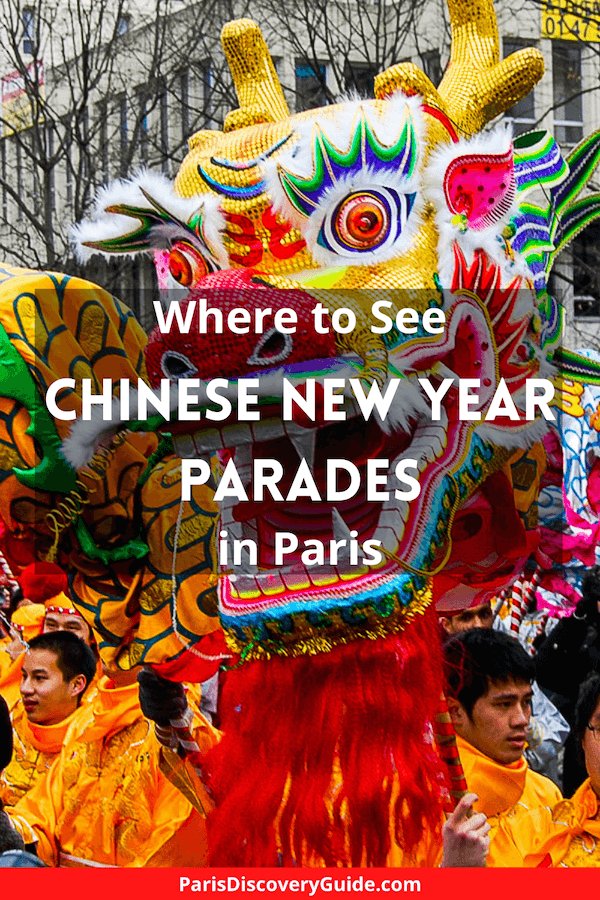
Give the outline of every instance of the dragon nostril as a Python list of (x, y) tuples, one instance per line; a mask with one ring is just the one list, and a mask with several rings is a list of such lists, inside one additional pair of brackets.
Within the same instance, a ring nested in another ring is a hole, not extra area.
[(268, 366), (281, 362), (287, 358), (291, 353), (293, 344), (291, 335), (282, 333), (275, 328), (271, 328), (261, 339), (256, 346), (252, 354), (248, 359), (249, 364)]
[(174, 361), (170, 361), (167, 367), (172, 375), (182, 375), (186, 370), (185, 366), (182, 362), (177, 360), (172, 360)]
[(192, 376), (197, 372), (196, 368), (188, 358), (182, 354), (175, 351), (167, 351), (163, 356), (161, 362), (161, 366), (163, 373), (166, 378), (180, 378)]
[(285, 346), (284, 335), (277, 331), (274, 331), (262, 347), (262, 356), (266, 358), (277, 356), (284, 350)]

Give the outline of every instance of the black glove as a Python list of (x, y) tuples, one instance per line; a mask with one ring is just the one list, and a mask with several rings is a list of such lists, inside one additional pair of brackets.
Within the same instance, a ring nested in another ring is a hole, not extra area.
[(184, 688), (182, 684), (166, 680), (148, 668), (144, 668), (139, 672), (138, 677), (140, 704), (144, 716), (162, 727), (168, 727), (170, 720), (181, 718), (187, 707), (187, 702)]

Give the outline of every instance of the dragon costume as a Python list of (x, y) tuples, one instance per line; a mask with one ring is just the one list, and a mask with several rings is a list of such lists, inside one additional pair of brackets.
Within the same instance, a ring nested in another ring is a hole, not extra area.
[[(449, 735), (437, 725), (442, 681), (434, 600), (456, 607), (475, 604), (509, 586), (538, 545), (537, 499), (545, 466), (545, 420), (524, 415), (529, 380), (560, 375), (567, 391), (600, 378), (595, 361), (560, 350), (560, 309), (546, 289), (554, 257), (599, 211), (598, 197), (578, 197), (600, 158), (600, 134), (587, 139), (566, 160), (550, 134), (538, 132), (516, 139), (504, 124), (484, 128), (529, 92), (544, 72), (541, 53), (526, 48), (501, 61), (493, 2), (448, 1), (453, 43), (448, 70), (438, 88), (412, 63), (395, 64), (375, 78), (374, 95), (291, 116), (264, 40), (254, 22), (241, 19), (224, 27), (223, 42), (240, 105), (226, 116), (223, 130), (195, 133), (175, 181), (144, 171), (101, 192), (92, 218), (77, 228), (80, 254), (154, 253), (161, 287), (177, 290), (182, 315), (147, 339), (129, 309), (99, 288), (68, 276), (3, 269), (0, 287), (3, 375), (0, 386), (2, 513), (5, 554), (17, 569), (34, 558), (53, 557), (69, 570), (73, 600), (95, 630), (105, 662), (125, 668), (146, 663), (170, 679), (202, 681), (223, 665), (226, 670), (221, 705), (222, 742), (203, 763), (216, 804), (210, 823), (212, 864), (308, 863), (384, 865), (395, 846), (411, 861), (428, 835), (436, 841), (453, 779), (440, 760)], [(363, 492), (339, 503), (213, 500), (223, 466), (232, 458), (244, 484), (251, 487), (255, 460), (279, 461), (287, 485), (302, 460), (322, 487), (329, 458), (350, 459), (364, 476), (372, 459), (396, 461), (408, 455), (417, 461), (419, 496), (370, 500)], [(82, 379), (112, 379), (116, 399), (121, 380), (197, 379), (199, 424), (153, 413), (138, 419), (115, 400), (112, 417), (70, 423), (52, 420), (43, 401), (51, 382), (65, 376), (75, 383), (56, 398), (62, 409), (81, 413)], [(341, 390), (345, 421), (282, 415), (282, 382), (318, 392), (331, 376), (369, 386), (400, 382), (386, 418), (361, 418), (355, 398)], [(380, 563), (308, 566), (297, 554), (282, 566), (274, 565), (275, 534), (283, 530), (304, 539), (378, 539), (384, 551)], [(266, 316), (267, 330), (241, 335), (198, 327), (198, 306), (183, 325), (189, 302), (204, 299), (221, 311), (293, 308), (299, 322), (294, 333), (282, 333)], [(258, 381), (260, 420), (249, 424), (232, 415), (218, 423), (207, 420), (209, 380), (227, 378), (232, 398), (249, 375)], [(373, 304), (382, 299), (391, 309), (442, 310), (446, 324), (442, 335), (431, 335), (420, 320), (411, 334), (394, 325), (384, 335), (374, 332)], [(461, 416), (455, 388), (444, 394), (438, 422), (432, 420), (418, 379), (437, 383), (475, 378), (481, 387), (470, 420)], [(221, 531), (258, 546), (256, 563), (220, 570), (215, 547)], [(207, 459), (213, 476), (183, 500), (181, 459)], [(317, 331), (311, 311), (322, 301), (331, 322), (340, 309), (353, 312), (355, 328)], [(484, 421), (502, 378), (518, 416)]]

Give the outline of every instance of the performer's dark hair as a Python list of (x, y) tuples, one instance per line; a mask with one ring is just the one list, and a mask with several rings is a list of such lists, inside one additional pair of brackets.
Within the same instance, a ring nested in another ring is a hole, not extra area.
[(487, 629), (472, 629), (454, 636), (444, 644), (444, 666), (447, 695), (457, 700), (470, 717), (476, 701), (486, 694), (491, 684), (503, 684), (510, 681), (532, 683), (535, 673), (535, 665), (533, 660), (523, 648), (517, 639), (505, 633)]
[(86, 690), (94, 677), (96, 670), (96, 662), (94, 654), (88, 645), (76, 635), (65, 631), (57, 631), (44, 633), (33, 638), (29, 643), (29, 650), (46, 650), (55, 654), (57, 658), (57, 665), (67, 682), (81, 673), (86, 678)]
[(574, 735), (579, 746), (581, 747), (588, 725), (600, 699), (600, 674), (594, 673), (587, 678), (580, 687), (578, 699), (575, 711), (574, 730)]

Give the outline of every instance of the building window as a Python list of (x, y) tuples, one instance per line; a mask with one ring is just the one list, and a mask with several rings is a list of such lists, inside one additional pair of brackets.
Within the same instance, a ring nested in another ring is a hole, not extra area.
[(161, 164), (163, 172), (168, 173), (169, 163), (169, 120), (168, 95), (166, 87), (163, 87), (159, 99), (159, 116), (160, 138), (160, 146)]
[(147, 89), (145, 88), (140, 91), (138, 96), (139, 108), (139, 153), (140, 161), (144, 164), (148, 162), (150, 131), (148, 108), (148, 98)]
[(600, 299), (591, 295), (580, 295), (578, 294), (574, 296), (574, 316), (576, 320), (600, 320)]
[(2, 139), (0, 137), (0, 175), (2, 183), (2, 198), (1, 202), (2, 208), (2, 217), (5, 223), (8, 218), (8, 201), (7, 178), (7, 142), (6, 138)]
[(65, 164), (66, 168), (65, 173), (65, 180), (66, 194), (65, 198), (67, 210), (70, 214), (74, 205), (74, 201), (73, 154), (73, 149), (70, 145), (65, 152)]
[[(44, 176), (48, 179), (47, 186), (50, 209), (52, 213), (56, 212), (55, 177), (55, 169), (52, 165)], [(53, 128), (51, 125), (46, 128), (46, 159), (51, 160), (54, 154), (54, 133)]]
[(578, 43), (567, 41), (552, 41), (554, 117), (554, 134), (559, 144), (574, 144), (580, 141), (583, 136), (582, 62), (581, 57), (581, 48)]
[[(74, 186), (78, 208), (82, 209), (87, 207), (91, 200), (95, 185), (100, 174), (97, 164), (98, 158), (103, 158), (104, 148), (103, 143), (99, 155), (96, 150), (96, 123), (90, 124), (90, 112), (87, 106), (81, 113), (80, 122), (75, 130), (76, 156), (73, 162), (74, 170), (74, 176), (77, 180)], [(107, 121), (105, 115), (101, 121)]]
[(18, 200), (17, 201), (17, 218), (19, 222), (23, 219), (23, 209), (22, 205), (23, 191), (23, 182), (22, 149), (20, 140), (17, 140), (15, 145), (16, 167), (16, 187)]
[[(213, 74), (208, 61), (193, 61), (187, 73), (187, 98), (188, 120), (184, 135), (185, 140), (197, 130), (207, 125), (211, 117), (212, 108), (218, 103), (213, 95)], [(181, 83), (182, 99), (185, 98), (186, 84)], [(185, 120), (182, 120), (182, 131), (185, 127)], [(184, 102), (182, 108), (186, 107)]]
[(122, 36), (126, 35), (129, 31), (130, 23), (130, 16), (126, 14), (122, 14), (117, 18), (116, 32), (118, 36)]
[(102, 103), (97, 106), (98, 128), (99, 151), (100, 169), (101, 180), (105, 182), (110, 178), (110, 145), (108, 137), (108, 109), (106, 103)]
[(441, 82), (443, 74), (441, 63), (440, 52), (438, 49), (435, 49), (424, 52), (421, 56), (421, 62), (423, 71), (429, 78), (433, 85), (437, 86)]
[[(535, 93), (532, 91), (506, 112), (506, 116), (512, 119), (515, 134), (520, 134), (532, 130), (535, 126), (536, 119), (535, 110)], [(504, 54), (506, 58), (513, 53), (525, 48), (531, 46), (531, 41), (515, 38), (508, 38), (503, 41)]]
[(358, 63), (348, 60), (346, 64), (344, 74), (346, 90), (356, 92), (362, 97), (372, 97), (374, 92), (374, 79), (378, 72), (378, 67), (365, 63)]
[(296, 108), (298, 112), (327, 105), (328, 101), (326, 86), (326, 76), (327, 72), (325, 64), (319, 64), (315, 70), (314, 66), (297, 63), (295, 70)]
[(126, 95), (121, 95), (118, 100), (119, 126), (119, 133), (120, 169), (121, 175), (126, 175), (129, 163), (128, 156), (128, 116), (127, 99)]
[(190, 106), (190, 93), (189, 74), (188, 70), (183, 70), (178, 77), (180, 98), (179, 99), (179, 108), (181, 112), (181, 129), (182, 141), (185, 142), (190, 134), (191, 123)]
[(573, 266), (574, 314), (576, 319), (581, 320), (600, 319), (600, 226), (592, 224), (577, 236), (572, 242)]
[(205, 122), (212, 121), (213, 113), (216, 104), (214, 99), (213, 92), (215, 81), (214, 73), (209, 62), (205, 62), (202, 67), (201, 75), (202, 81), (202, 107), (203, 119)]
[(22, 14), (23, 36), (23, 53), (26, 55), (34, 55), (35, 35), (35, 10), (31, 7), (23, 7)]

